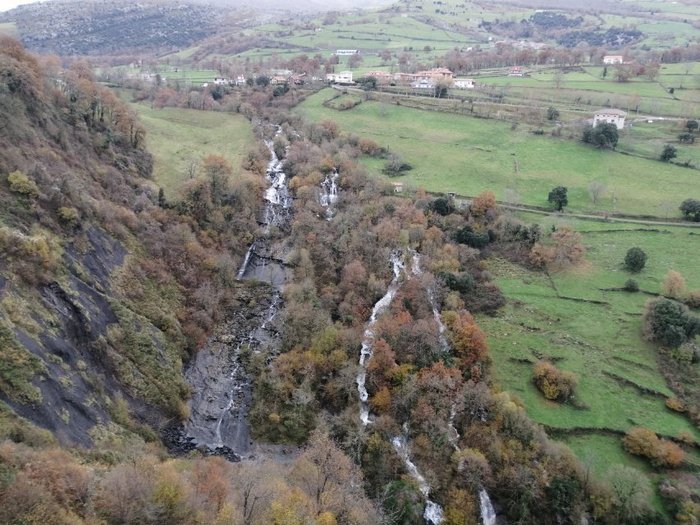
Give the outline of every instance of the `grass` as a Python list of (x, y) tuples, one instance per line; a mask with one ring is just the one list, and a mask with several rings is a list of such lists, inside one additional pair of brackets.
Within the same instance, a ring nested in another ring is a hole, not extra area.
[(156, 182), (163, 187), (167, 198), (172, 200), (178, 198), (179, 190), (188, 177), (188, 168), (193, 161), (201, 163), (202, 158), (210, 154), (221, 155), (231, 163), (235, 175), (242, 174), (241, 161), (250, 148), (254, 146), (255, 140), (249, 123), (244, 117), (227, 113), (175, 108), (152, 109), (144, 104), (131, 105), (138, 113), (141, 121), (147, 129), (147, 148), (154, 156), (155, 161), (154, 174)]
[[(678, 215), (677, 207), (697, 181), (698, 171), (649, 160), (591, 148), (576, 141), (533, 135), (524, 125), (512, 130), (511, 123), (415, 109), (371, 101), (342, 112), (324, 107), (321, 103), (335, 95), (331, 90), (324, 90), (306, 99), (296, 110), (312, 120), (334, 120), (346, 131), (370, 138), (400, 155), (415, 168), (402, 177), (402, 182), (434, 191), (473, 195), (487, 189), (494, 190), (498, 198), (503, 198), (506, 188), (515, 189), (525, 204), (546, 205), (546, 197), (553, 186), (563, 185), (569, 188), (569, 205), (571, 210), (663, 215), (661, 209), (669, 203)], [(608, 188), (607, 195), (594, 206), (586, 190), (592, 181), (602, 181)], [(371, 173), (381, 176), (383, 161), (368, 158), (365, 162)], [(654, 180), (654, 185), (645, 182)]]
[[(657, 349), (641, 337), (641, 313), (649, 296), (640, 293), (612, 292), (600, 289), (619, 287), (629, 278), (637, 279), (642, 290), (657, 292), (667, 270), (673, 268), (685, 275), (690, 290), (700, 288), (700, 243), (686, 231), (679, 228), (664, 228), (662, 232), (639, 231), (637, 226), (519, 214), (526, 222), (540, 222), (546, 231), (553, 225), (568, 225), (581, 232), (587, 251), (588, 264), (582, 268), (552, 275), (551, 283), (543, 273), (529, 271), (499, 259), (489, 260), (489, 267), (510, 303), (495, 316), (479, 316), (479, 322), (487, 334), (493, 361), (492, 376), (499, 387), (517, 394), (524, 402), (531, 418), (550, 427), (563, 429), (580, 428), (590, 430), (563, 437), (582, 460), (591, 462), (593, 470), (602, 475), (612, 464), (622, 463), (651, 473), (648, 465), (622, 451), (619, 437), (589, 429), (601, 429), (623, 432), (636, 425), (645, 426), (662, 435), (675, 436), (684, 431), (689, 432), (700, 442), (700, 434), (686, 418), (665, 408), (664, 398), (673, 396), (657, 366)], [(574, 372), (578, 376), (577, 401), (585, 405), (584, 409), (547, 401), (532, 384), (532, 365), (540, 358), (554, 359), (561, 369)], [(649, 257), (646, 267), (638, 274), (630, 274), (620, 266), (626, 252), (633, 245), (643, 248)], [(600, 301), (608, 304), (581, 303), (559, 298), (558, 295)], [(635, 384), (655, 393), (643, 393)]]

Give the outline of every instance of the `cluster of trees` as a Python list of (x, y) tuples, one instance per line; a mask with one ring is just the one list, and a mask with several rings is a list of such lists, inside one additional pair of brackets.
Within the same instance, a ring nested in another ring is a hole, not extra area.
[(691, 314), (686, 306), (674, 300), (662, 298), (649, 301), (646, 306), (643, 319), (644, 333), (647, 339), (658, 342), (667, 347), (676, 348), (700, 333), (700, 318)]
[(607, 123), (600, 123), (593, 127), (589, 126), (584, 129), (582, 136), (583, 142), (593, 145), (599, 148), (615, 149), (617, 145), (619, 138), (618, 130), (615, 124)]
[(93, 460), (87, 455), (76, 457), (56, 447), (34, 448), (8, 441), (0, 444), (0, 464), (4, 474), (0, 490), (0, 523), (33, 523), (45, 525), (119, 524), (126, 525), (221, 525), (237, 523), (248, 525), (292, 524), (335, 525), (342, 523), (372, 525), (382, 522), (383, 515), (362, 491), (362, 472), (324, 432), (316, 431), (303, 452), (287, 464), (264, 460), (235, 464), (218, 457), (187, 460), (166, 459), (139, 447), (117, 453), (118, 461), (107, 464)]

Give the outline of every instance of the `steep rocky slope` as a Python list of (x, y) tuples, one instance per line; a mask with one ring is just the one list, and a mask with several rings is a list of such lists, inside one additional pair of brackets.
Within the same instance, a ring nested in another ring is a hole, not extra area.
[[(189, 393), (182, 374), (182, 362), (205, 339), (227, 308), (235, 307), (235, 269), (246, 247), (246, 232), (254, 230), (257, 210), (258, 183), (254, 176), (231, 185), (225, 177), (228, 167), (217, 158), (205, 162), (205, 174), (191, 183), (198, 200), (190, 195), (177, 210), (158, 199), (158, 189), (150, 179), (152, 159), (142, 146), (144, 132), (132, 114), (110, 92), (92, 82), (90, 71), (79, 68), (51, 75), (15, 42), (10, 39), (0, 43), (0, 142), (0, 399), (16, 412), (52, 432), (64, 443), (90, 445), (101, 430), (108, 429), (116, 422), (151, 439), (166, 422), (186, 418)], [(220, 176), (217, 194), (207, 191), (214, 176)], [(205, 208), (213, 214), (198, 218), (192, 210)]]

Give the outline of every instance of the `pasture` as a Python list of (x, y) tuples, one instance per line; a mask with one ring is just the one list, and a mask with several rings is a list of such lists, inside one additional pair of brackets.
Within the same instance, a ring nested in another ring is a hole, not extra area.
[[(453, 192), (464, 195), (475, 195), (487, 189), (492, 189), (500, 200), (507, 200), (507, 190), (525, 204), (546, 206), (548, 192), (555, 186), (566, 186), (569, 191), (569, 209), (582, 212), (617, 212), (662, 216), (679, 214), (677, 207), (688, 195), (689, 188), (697, 188), (698, 171), (652, 160), (592, 148), (577, 141), (535, 135), (525, 126), (515, 126), (511, 123), (432, 111), (425, 111), (382, 102), (367, 101), (349, 110), (337, 111), (323, 106), (323, 102), (333, 97), (334, 91), (324, 90), (307, 98), (296, 110), (313, 121), (332, 120), (338, 123), (343, 131), (369, 138), (399, 155), (414, 168), (399, 179), (406, 184), (437, 192)], [(592, 181), (602, 182), (608, 190), (594, 205), (587, 191)], [(365, 164), (371, 173), (381, 177), (384, 160), (366, 159)]]
[(250, 148), (254, 146), (255, 140), (249, 122), (241, 115), (199, 110), (175, 108), (152, 109), (144, 104), (131, 104), (148, 132), (146, 140), (148, 149), (154, 156), (154, 175), (156, 183), (164, 188), (167, 199), (175, 200), (179, 199), (179, 190), (189, 176), (189, 169), (192, 164), (200, 165), (203, 158), (210, 154), (224, 156), (232, 165), (235, 176), (242, 174), (241, 162)]
[[(659, 292), (661, 282), (669, 269), (680, 271), (685, 277), (689, 289), (700, 289), (700, 242), (696, 231), (664, 227), (656, 231), (640, 231), (640, 226), (518, 214), (526, 222), (539, 222), (546, 231), (552, 226), (569, 226), (582, 233), (587, 252), (587, 264), (580, 268), (551, 274), (551, 279), (539, 272), (532, 272), (500, 259), (490, 259), (487, 265), (508, 299), (508, 305), (494, 316), (479, 316), (478, 321), (487, 334), (493, 363), (492, 374), (497, 387), (513, 392), (522, 399), (531, 418), (548, 427), (553, 434), (570, 445), (581, 459), (601, 475), (615, 463), (623, 463), (651, 473), (649, 465), (625, 452), (621, 445), (621, 434), (633, 426), (645, 426), (664, 436), (676, 437), (687, 432), (699, 443), (700, 434), (688, 419), (665, 406), (665, 398), (674, 396), (659, 370), (656, 347), (642, 338), (641, 313), (650, 296), (642, 292), (604, 291), (610, 288), (620, 288), (628, 278), (635, 278), (644, 292)], [(575, 372), (579, 381), (576, 398), (577, 406), (547, 401), (532, 383), (532, 367), (540, 359), (553, 360), (560, 369)], [(630, 274), (621, 264), (628, 249), (635, 246), (643, 248), (649, 256), (647, 266), (638, 274)], [(688, 461), (696, 466), (700, 459), (696, 451), (690, 451)]]

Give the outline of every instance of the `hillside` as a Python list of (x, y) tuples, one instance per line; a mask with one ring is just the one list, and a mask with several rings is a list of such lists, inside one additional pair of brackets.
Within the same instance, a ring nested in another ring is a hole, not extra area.
[(185, 47), (214, 33), (224, 12), (210, 6), (188, 2), (169, 2), (149, 1), (143, 2), (103, 1), (97, 2), (80, 0), (72, 2), (44, 2), (24, 5), (0, 14), (0, 23), (13, 23), (24, 44), (34, 51), (64, 55), (76, 55), (117, 54), (138, 51), (170, 50)]
[[(185, 417), (188, 389), (182, 378), (182, 361), (210, 331), (222, 308), (234, 299), (230, 291), (222, 290), (202, 296), (200, 289), (228, 278), (225, 264), (204, 266), (201, 262), (211, 256), (222, 260), (218, 250), (226, 247), (232, 257), (241, 257), (245, 249), (237, 235), (254, 225), (255, 209), (240, 205), (217, 226), (199, 224), (187, 212), (165, 208), (151, 179), (152, 157), (143, 149), (144, 131), (131, 112), (113, 94), (92, 82), (90, 72), (79, 67), (63, 73), (59, 83), (12, 40), (2, 40), (2, 76), (0, 108), (5, 126), (0, 134), (0, 202), (0, 240), (3, 249), (0, 261), (0, 327), (3, 343), (3, 367), (0, 374), (0, 397), (17, 412), (55, 433), (61, 442), (87, 445), (94, 442), (96, 429), (116, 421), (153, 438), (153, 431), (168, 419)], [(236, 183), (242, 199), (249, 190), (252, 204), (259, 187), (252, 179), (240, 178)], [(230, 205), (216, 202), (212, 206), (226, 212)], [(130, 411), (151, 429), (131, 419)]]

